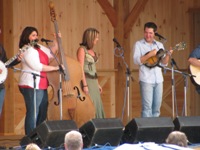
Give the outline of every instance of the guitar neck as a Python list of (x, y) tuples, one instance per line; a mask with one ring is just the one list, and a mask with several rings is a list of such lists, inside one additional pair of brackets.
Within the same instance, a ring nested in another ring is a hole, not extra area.
[(11, 63), (17, 59), (20, 54), (19, 52), (18, 54), (17, 54), (8, 60), (4, 63), (6, 67), (7, 66), (11, 64)]
[[(163, 49), (165, 50), (161, 49), (160, 50), (159, 49), (160, 53), (158, 53), (158, 57), (162, 57), (163, 56), (169, 52), (169, 50)], [(173, 51), (178, 49), (175, 48), (172, 49)]]
[(7, 66), (11, 64), (11, 63), (17, 59), (19, 55), (27, 50), (28, 50), (28, 49), (31, 45), (30, 43), (29, 45), (25, 45), (23, 48), (19, 49), (19, 52), (14, 56), (8, 60), (4, 63), (6, 67)]

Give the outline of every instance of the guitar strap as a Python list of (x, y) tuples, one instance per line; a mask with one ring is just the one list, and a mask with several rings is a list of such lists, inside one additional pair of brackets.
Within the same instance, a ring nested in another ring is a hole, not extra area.
[(154, 43), (157, 47), (159, 51), (161, 49), (158, 45), (156, 40), (154, 40)]

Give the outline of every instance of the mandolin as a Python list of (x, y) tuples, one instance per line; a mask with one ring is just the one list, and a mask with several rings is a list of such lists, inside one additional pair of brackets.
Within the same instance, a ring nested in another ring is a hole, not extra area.
[[(149, 58), (148, 58), (144, 64), (146, 66), (150, 68), (152, 68), (156, 66), (160, 63), (161, 60), (168, 51), (168, 50), (159, 49), (156, 55)], [(177, 44), (171, 49), (174, 50), (179, 50), (177, 51), (181, 50), (184, 50), (186, 46), (186, 43), (185, 42), (181, 42)], [(148, 52), (144, 55), (146, 55), (150, 52)]]

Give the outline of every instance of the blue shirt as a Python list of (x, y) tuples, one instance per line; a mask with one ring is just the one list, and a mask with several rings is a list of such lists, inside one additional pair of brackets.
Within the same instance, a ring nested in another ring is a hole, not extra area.
[[(156, 49), (158, 51), (160, 49), (164, 49), (164, 47), (162, 43), (155, 40), (154, 41), (152, 44), (147, 43), (144, 38), (141, 40), (136, 42), (133, 48), (133, 59), (135, 64), (139, 65), (139, 80), (143, 82), (155, 84), (153, 83), (159, 83), (163, 82), (162, 68), (161, 70), (161, 68), (156, 66), (157, 67), (149, 68), (145, 66), (145, 65), (141, 63), (140, 58), (146, 54), (148, 52), (154, 49)], [(163, 65), (162, 63), (161, 65)]]
[(195, 58), (200, 59), (200, 46), (199, 44), (197, 48), (196, 48), (190, 53), (189, 58)]

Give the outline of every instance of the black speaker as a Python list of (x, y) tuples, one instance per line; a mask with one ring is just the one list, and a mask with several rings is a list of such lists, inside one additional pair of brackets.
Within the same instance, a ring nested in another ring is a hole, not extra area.
[(25, 146), (30, 143), (36, 143), (39, 147), (43, 148), (47, 147), (51, 147), (53, 148), (63, 146), (65, 134), (70, 131), (73, 130), (78, 130), (78, 128), (76, 124), (73, 120), (57, 120), (55, 121), (46, 121), (41, 124), (33, 130), (30, 134), (26, 136), (21, 139), (20, 144), (22, 147)]
[(116, 118), (109, 118), (105, 119), (93, 119), (89, 121), (79, 128), (80, 133), (81, 132), (83, 139), (84, 147), (88, 147), (96, 145), (104, 145), (107, 143), (111, 145), (112, 146), (117, 146), (120, 142), (123, 132), (123, 125), (120, 119)]
[(189, 142), (194, 143), (200, 143), (200, 116), (193, 116), (189, 117), (177, 117), (174, 119), (175, 129), (176, 130), (180, 131), (185, 133), (187, 137)]
[(174, 130), (174, 126), (173, 121), (170, 117), (150, 117), (146, 118), (136, 118), (131, 120), (125, 127), (125, 129), (122, 138), (122, 143), (133, 143), (144, 142), (148, 142), (165, 143), (165, 139), (167, 138), (168, 134)]

